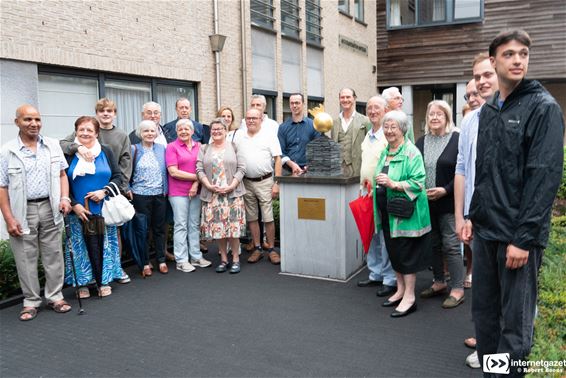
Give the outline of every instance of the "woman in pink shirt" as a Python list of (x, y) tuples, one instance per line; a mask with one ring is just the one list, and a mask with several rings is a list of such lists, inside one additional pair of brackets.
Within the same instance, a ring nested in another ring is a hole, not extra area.
[(173, 210), (174, 226), (174, 252), (177, 269), (184, 272), (191, 272), (195, 270), (195, 266), (200, 267), (209, 267), (211, 262), (203, 258), (199, 247), (201, 202), (198, 193), (198, 180), (196, 174), (196, 164), (200, 147), (200, 143), (193, 141), (194, 127), (192, 121), (188, 119), (181, 119), (176, 123), (177, 139), (168, 145), (166, 151), (166, 162), (168, 173), (169, 201)]

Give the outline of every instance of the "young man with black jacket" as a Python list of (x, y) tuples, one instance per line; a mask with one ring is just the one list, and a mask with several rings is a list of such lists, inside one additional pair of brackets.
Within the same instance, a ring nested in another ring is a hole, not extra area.
[[(509, 353), (511, 361), (524, 360), (531, 350), (537, 294), (537, 277), (544, 249), (548, 240), (552, 204), (561, 181), (563, 156), (564, 121), (559, 105), (540, 83), (525, 79), (529, 61), (530, 36), (522, 30), (501, 32), (492, 42), (489, 49), (490, 60), (498, 76), (499, 90), (485, 105), (480, 112), (477, 147), (475, 189), (470, 208), (470, 217), (474, 230), (473, 249), (474, 253), (472, 311), (475, 324), (479, 360), (485, 365), (484, 355), (496, 353)], [(522, 376), (517, 367), (511, 366), (510, 376)]]

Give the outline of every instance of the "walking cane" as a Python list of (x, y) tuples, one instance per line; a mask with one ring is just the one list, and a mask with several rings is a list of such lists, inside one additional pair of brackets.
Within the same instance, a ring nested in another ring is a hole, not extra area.
[(79, 305), (79, 309), (78, 314), (82, 316), (85, 312), (82, 307), (82, 303), (80, 295), (78, 290), (78, 286), (76, 273), (74, 261), (74, 255), (72, 249), (70, 226), (68, 216), (64, 216), (65, 231), (66, 239), (68, 247), (70, 262), (72, 272), (74, 280), (74, 284), (76, 296), (78, 300)]

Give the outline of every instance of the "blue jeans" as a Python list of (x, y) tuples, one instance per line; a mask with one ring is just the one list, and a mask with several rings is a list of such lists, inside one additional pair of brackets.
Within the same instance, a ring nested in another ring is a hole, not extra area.
[(374, 234), (370, 246), (367, 256), (367, 265), (370, 272), (369, 279), (373, 281), (383, 281), (383, 284), (389, 286), (396, 286), (396, 276), (391, 264), (385, 244), (383, 233), (381, 230), (379, 233)]
[(199, 247), (200, 233), (200, 225), (201, 203), (199, 196), (192, 197), (184, 196), (172, 196), (168, 198), (173, 211), (174, 225), (174, 254), (177, 263), (189, 262), (189, 254), (192, 261), (198, 260), (203, 257)]

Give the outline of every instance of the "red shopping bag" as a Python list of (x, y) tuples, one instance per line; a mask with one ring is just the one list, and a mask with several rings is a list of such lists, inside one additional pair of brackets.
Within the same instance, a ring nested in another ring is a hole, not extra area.
[(373, 200), (371, 190), (369, 194), (362, 196), (351, 202), (349, 204), (351, 210), (361, 237), (365, 253), (368, 253), (372, 238), (375, 231)]

